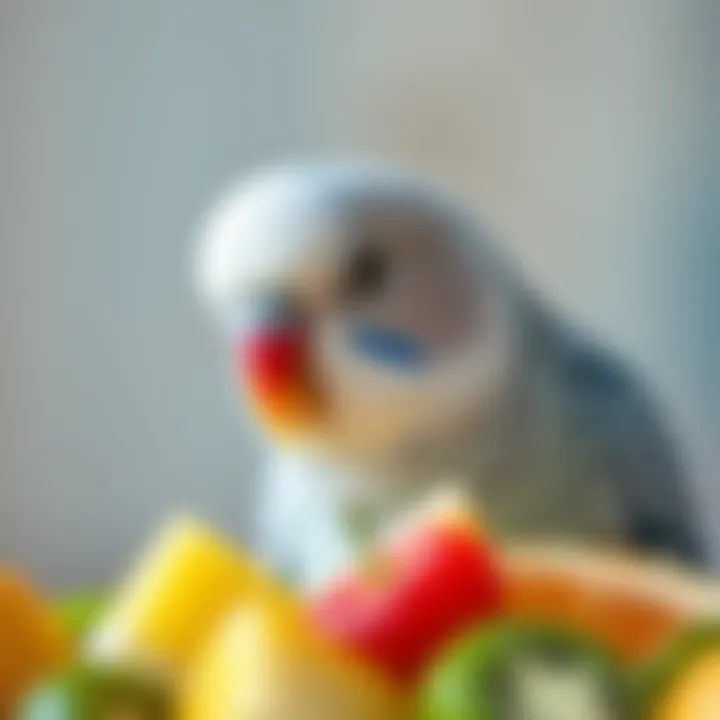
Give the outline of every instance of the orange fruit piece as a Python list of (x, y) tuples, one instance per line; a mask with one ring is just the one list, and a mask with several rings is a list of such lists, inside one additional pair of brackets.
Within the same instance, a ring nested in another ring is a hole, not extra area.
[(60, 669), (70, 660), (71, 642), (61, 628), (50, 607), (46, 606), (38, 592), (26, 580), (9, 568), (0, 568), (0, 717), (6, 717), (23, 694), (46, 675)]
[(506, 612), (511, 616), (551, 622), (560, 626), (588, 634), (603, 642), (625, 659), (634, 662), (648, 658), (671, 636), (699, 618), (717, 616), (720, 611), (720, 585), (717, 581), (697, 576), (679, 566), (664, 561), (568, 546), (547, 545), (531, 547), (515, 546), (505, 550), (505, 590)]

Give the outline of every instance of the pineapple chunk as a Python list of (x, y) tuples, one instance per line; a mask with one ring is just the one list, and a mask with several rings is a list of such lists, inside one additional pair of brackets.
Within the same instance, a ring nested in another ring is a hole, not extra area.
[(242, 556), (232, 545), (192, 520), (182, 518), (168, 525), (132, 571), (125, 585), (90, 637), (87, 649), (91, 658), (107, 660), (124, 660), (147, 665), (171, 679), (176, 679), (205, 641), (217, 622), (233, 607), (247, 598), (280, 596), (281, 592), (265, 574), (248, 559)]
[(287, 607), (257, 604), (243, 607), (229, 616), (219, 628), (190, 672), (180, 703), (180, 720), (312, 720), (404, 720), (409, 717), (410, 700), (406, 694), (341, 649), (320, 638), (297, 611)]
[(681, 720), (685, 717), (689, 720), (713, 720), (717, 718), (720, 701), (720, 652), (716, 651), (699, 659), (695, 665), (680, 676), (652, 710), (651, 717), (655, 720)]
[(14, 704), (29, 687), (45, 675), (60, 669), (70, 656), (70, 640), (63, 633), (51, 612), (32, 588), (12, 571), (0, 568), (0, 718), (8, 717)]
[(408, 532), (413, 532), (418, 528), (439, 525), (462, 528), (478, 538), (487, 539), (488, 535), (481, 509), (475, 501), (462, 490), (459, 484), (450, 481), (440, 484), (427, 494), (417, 505), (390, 524), (387, 530), (387, 536), (390, 540), (402, 538)]

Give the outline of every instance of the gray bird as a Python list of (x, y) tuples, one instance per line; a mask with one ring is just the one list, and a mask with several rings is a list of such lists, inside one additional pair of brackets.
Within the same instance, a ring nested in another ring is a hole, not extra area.
[(264, 170), (228, 194), (209, 214), (198, 257), (199, 287), (226, 329), (242, 394), (266, 430), (268, 471), (262, 482), (258, 529), (264, 551), (277, 568), (305, 583), (317, 582), (346, 562), (364, 539), (443, 480), (451, 479), (483, 510), (486, 522), (500, 537), (568, 537), (674, 555), (698, 564), (704, 561), (704, 548), (675, 450), (664, 421), (641, 382), (602, 346), (559, 320), (528, 287), (490, 241), (482, 222), (457, 200), (419, 177), (391, 168), (358, 164), (319, 164)]

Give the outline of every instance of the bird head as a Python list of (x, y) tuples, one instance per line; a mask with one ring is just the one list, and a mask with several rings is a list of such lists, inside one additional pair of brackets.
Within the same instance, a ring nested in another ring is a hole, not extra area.
[(400, 170), (359, 165), (330, 165), (269, 169), (234, 188), (210, 213), (201, 242), (198, 266), (200, 288), (226, 329), (240, 389), (272, 435), (341, 455), (382, 461), (407, 448), (446, 433), (459, 418), (487, 403), (498, 393), (510, 371), (516, 345), (513, 300), (504, 270), (488, 247), (480, 226), (443, 192)]

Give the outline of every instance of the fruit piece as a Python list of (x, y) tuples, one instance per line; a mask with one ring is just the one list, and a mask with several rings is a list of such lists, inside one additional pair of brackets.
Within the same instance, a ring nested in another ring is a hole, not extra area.
[(46, 674), (55, 671), (68, 661), (70, 654), (70, 642), (49, 609), (34, 589), (21, 578), (9, 569), (0, 569), (0, 718), (7, 717), (15, 701), (35, 682)]
[(23, 701), (18, 714), (18, 720), (121, 720), (163, 720), (170, 717), (170, 702), (164, 690), (146, 677), (128, 668), (104, 666), (84, 666), (74, 668), (38, 687)]
[(640, 689), (646, 716), (652, 720), (716, 720), (720, 711), (720, 624), (702, 623), (672, 639), (641, 674)]
[(157, 670), (172, 676), (181, 673), (218, 621), (231, 608), (243, 600), (257, 596), (272, 598), (282, 593), (262, 571), (225, 541), (191, 520), (180, 520), (167, 526), (130, 575), (125, 585), (89, 640), (88, 647), (91, 657), (110, 659), (125, 659), (138, 663), (149, 664)]
[(527, 623), (510, 623), (490, 626), (469, 633), (436, 662), (429, 674), (420, 694), (419, 707), (421, 720), (495, 720), (502, 717), (517, 720), (622, 720), (632, 717), (631, 698), (627, 684), (618, 665), (603, 649), (580, 637), (546, 626)]
[(396, 527), (377, 551), (366, 557), (365, 562), (310, 598), (310, 612), (314, 622), (329, 636), (385, 670), (397, 679), (412, 682), (423, 671), (429, 661), (445, 644), (472, 624), (496, 614), (501, 606), (501, 579), (494, 552), (484, 537), (472, 513), (459, 503), (442, 502), (409, 518)]
[(720, 584), (715, 580), (702, 578), (666, 561), (574, 546), (549, 544), (530, 547), (518, 545), (505, 548), (506, 608), (509, 616), (550, 621), (592, 636), (605, 642), (626, 660), (637, 662), (650, 658), (673, 635), (701, 616), (717, 615), (720, 605)]
[(54, 604), (54, 611), (61, 624), (72, 638), (81, 643), (92, 629), (104, 610), (107, 598), (99, 592), (87, 591), (85, 592), (76, 592), (60, 597)]
[(258, 604), (244, 607), (226, 618), (189, 672), (180, 701), (179, 720), (225, 720), (231, 717), (237, 720), (341, 720), (409, 720), (410, 700), (402, 691), (390, 685), (386, 679), (341, 649), (330, 644), (316, 633), (299, 611), (274, 605)]

